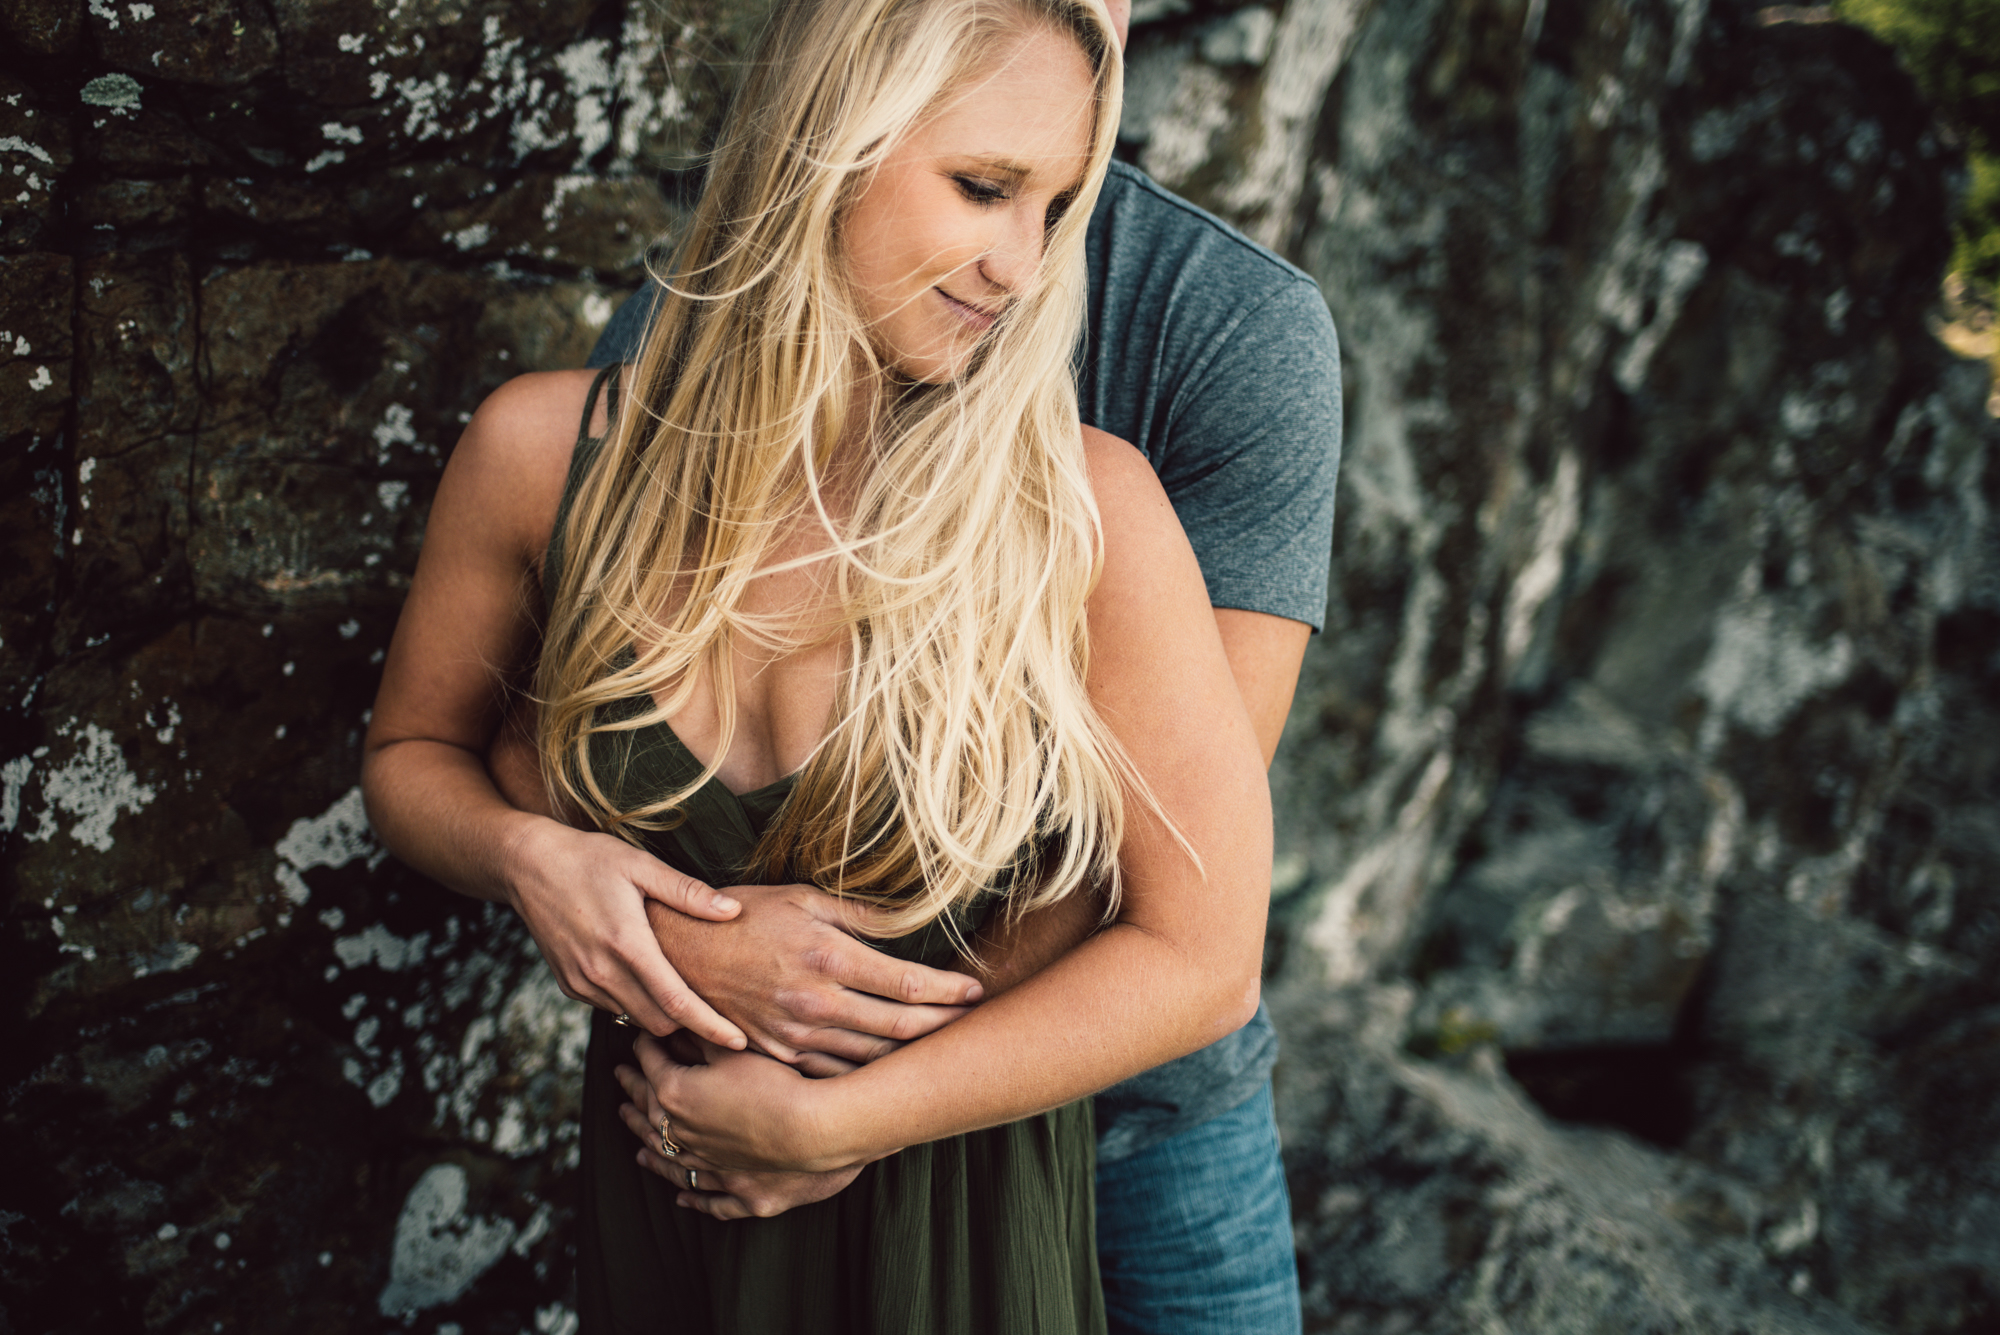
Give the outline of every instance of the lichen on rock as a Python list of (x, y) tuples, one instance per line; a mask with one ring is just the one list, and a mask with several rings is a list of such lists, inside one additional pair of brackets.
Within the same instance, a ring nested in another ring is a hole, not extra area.
[[(2000, 688), (2000, 549), (1990, 375), (1931, 336), (1954, 157), (1884, 48), (1813, 11), (1691, 0), (1149, 1), (1136, 7), (1121, 152), (1315, 276), (1342, 330), (1348, 426), (1327, 632), (1313, 640), (1273, 780), (1280, 830), (1267, 989), (1284, 1037), (1279, 1096), (1310, 1330), (1983, 1331), (2000, 1311)], [(100, 1328), (402, 1328), (575, 1330), (568, 1275), (583, 1020), (510, 914), (451, 896), (381, 855), (354, 788), (366, 712), (444, 458), (479, 399), (514, 373), (578, 363), (685, 207), (758, 6), (444, 0), (18, 0), (0, 12), (0, 845), (9, 891), (1, 971), (16, 1018), (0, 1126), (18, 1152), (0, 1194), (0, 1297), (10, 1322)]]

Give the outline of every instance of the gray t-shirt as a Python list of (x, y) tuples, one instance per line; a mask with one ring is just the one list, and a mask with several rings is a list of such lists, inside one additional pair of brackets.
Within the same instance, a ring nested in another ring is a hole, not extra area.
[[(1140, 447), (1158, 473), (1202, 567), (1212, 605), (1268, 613), (1322, 628), (1342, 425), (1338, 344), (1324, 299), (1310, 277), (1126, 164), (1114, 163), (1092, 218), (1088, 240), (1089, 308), (1085, 346), (1080, 350), (1079, 396), (1082, 421)], [(1209, 1047), (1109, 1089), (1096, 1099), (1100, 1159), (1125, 1158), (1238, 1106), (1261, 1088), (1275, 1059), (1276, 1039), (1263, 1006), (1248, 1025)], [(653, 304), (648, 290), (625, 302), (613, 316), (589, 360), (594, 368), (636, 356)]]

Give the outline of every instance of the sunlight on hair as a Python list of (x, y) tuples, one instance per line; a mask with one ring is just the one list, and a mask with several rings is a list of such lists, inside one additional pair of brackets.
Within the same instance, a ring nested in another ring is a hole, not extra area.
[[(1116, 135), (1122, 75), (1104, 9), (1085, 0), (800, 0), (779, 6), (759, 43), (709, 168), (709, 185), (662, 281), (667, 286), (608, 441), (573, 500), (539, 675), (543, 767), (558, 795), (627, 839), (675, 824), (684, 801), (713, 775), (738, 727), (730, 655), (740, 646), (780, 655), (844, 636), (846, 656), (831, 724), (746, 873), (769, 880), (803, 880), (884, 906), (897, 933), (946, 917), (993, 888), (1011, 886), (1015, 914), (1097, 885), (1114, 906), (1126, 798), (1157, 806), (1089, 702), (1085, 608), (1102, 556), (1070, 365), (1084, 323), (1084, 236)], [(988, 67), (1005, 42), (1039, 23), (1076, 40), (1094, 75), (1088, 163), (1072, 206), (1051, 219), (1035, 278), (1012, 297), (958, 375), (939, 385), (897, 378), (874, 345), (840, 263), (839, 223), (885, 155), (950, 93)], [(715, 690), (722, 740), (708, 771), (681, 789), (640, 799), (598, 781), (592, 765), (683, 708), (702, 679)], [(830, 558), (839, 615), (829, 625), (745, 612), (744, 592), (757, 577)], [(776, 560), (779, 542), (805, 526), (818, 537), (809, 555)]]

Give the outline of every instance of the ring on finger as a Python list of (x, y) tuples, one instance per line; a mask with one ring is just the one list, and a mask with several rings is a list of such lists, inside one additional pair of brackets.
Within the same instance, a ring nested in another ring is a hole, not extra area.
[(670, 1117), (663, 1112), (659, 1132), (661, 1154), (668, 1158), (677, 1158), (685, 1148), (672, 1138), (670, 1127)]

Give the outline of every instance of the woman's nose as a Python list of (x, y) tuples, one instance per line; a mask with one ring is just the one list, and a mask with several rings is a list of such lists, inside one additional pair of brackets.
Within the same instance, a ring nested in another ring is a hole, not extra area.
[(1004, 233), (981, 260), (981, 271), (988, 280), (1013, 295), (1021, 294), (1033, 279), (1040, 263), (1044, 241), (1044, 217), (1036, 209), (1018, 207), (1009, 211)]

